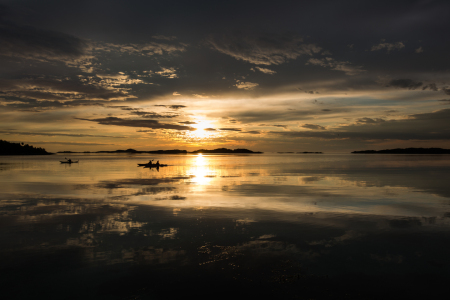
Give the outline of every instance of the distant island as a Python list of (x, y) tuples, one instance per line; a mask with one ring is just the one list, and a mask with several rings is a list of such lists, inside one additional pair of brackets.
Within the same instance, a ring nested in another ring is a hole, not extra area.
[(50, 155), (55, 153), (52, 153), (46, 151), (46, 150), (42, 148), (34, 147), (30, 145), (22, 143), (17, 143), (0, 140), (0, 155)]
[(323, 152), (310, 152), (304, 151), (306, 152), (298, 152), (296, 153), (309, 154), (323, 154)]
[(363, 154), (450, 154), (450, 149), (434, 148), (406, 148), (404, 149), (399, 148), (395, 149), (375, 150), (373, 150), (354, 151), (350, 153)]
[(247, 154), (245, 153), (252, 154), (260, 154), (264, 152), (256, 152), (246, 149), (233, 149), (235, 150), (223, 148), (218, 148), (220, 149), (208, 150), (203, 149), (190, 152), (190, 153), (199, 154), (197, 153), (215, 154), (228, 153), (232, 153), (243, 154), (241, 153)]
[(190, 152), (183, 150), (173, 149), (175, 150), (162, 150), (144, 151), (140, 151), (133, 149), (120, 150), (110, 151), (104, 151), (90, 152), (86, 151), (82, 152), (61, 151), (57, 153), (121, 153), (140, 154), (144, 153), (149, 154), (189, 154), (187, 153), (196, 154), (202, 153), (209, 154), (223, 154), (227, 153), (232, 154), (259, 154), (264, 152), (256, 152), (246, 149), (234, 149), (220, 148), (218, 149), (210, 150), (202, 149)]

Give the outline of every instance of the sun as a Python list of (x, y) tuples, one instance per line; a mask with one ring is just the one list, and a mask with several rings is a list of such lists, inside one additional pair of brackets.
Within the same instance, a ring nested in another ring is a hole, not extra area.
[(192, 125), (196, 130), (190, 132), (190, 136), (194, 138), (200, 139), (204, 139), (212, 137), (214, 135), (214, 131), (211, 127), (211, 123), (207, 121), (203, 120), (202, 120), (195, 122), (197, 123)]

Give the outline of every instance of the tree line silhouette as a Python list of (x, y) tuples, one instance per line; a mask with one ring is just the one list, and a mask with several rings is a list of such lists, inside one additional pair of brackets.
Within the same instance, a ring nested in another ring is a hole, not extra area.
[(0, 140), (0, 155), (48, 155), (53, 154), (48, 152), (43, 148), (37, 147), (22, 143), (7, 142), (9, 141)]

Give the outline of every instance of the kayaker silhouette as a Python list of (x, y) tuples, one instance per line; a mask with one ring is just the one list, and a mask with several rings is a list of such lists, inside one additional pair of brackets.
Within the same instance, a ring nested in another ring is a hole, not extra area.
[(151, 166), (152, 165), (152, 161), (154, 160), (150, 160), (148, 164), (149, 165)]
[(158, 167), (160, 166), (159, 159), (156, 164), (157, 168)]

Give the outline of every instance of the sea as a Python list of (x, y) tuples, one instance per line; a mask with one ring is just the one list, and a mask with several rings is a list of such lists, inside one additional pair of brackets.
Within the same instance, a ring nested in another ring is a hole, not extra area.
[[(1, 281), (0, 298), (5, 299), (175, 299), (190, 297), (198, 299), (252, 299), (276, 297), (280, 299), (385, 299), (436, 298), (442, 293), (448, 294), (450, 275), (450, 155), (328, 154), (265, 153), (261, 154), (195, 154), (171, 155), (90, 153), (86, 154), (60, 154), (45, 156), (0, 156), (0, 267)], [(152, 159), (168, 166), (156, 169), (137, 166)], [(61, 164), (68, 155), (79, 163)]]

